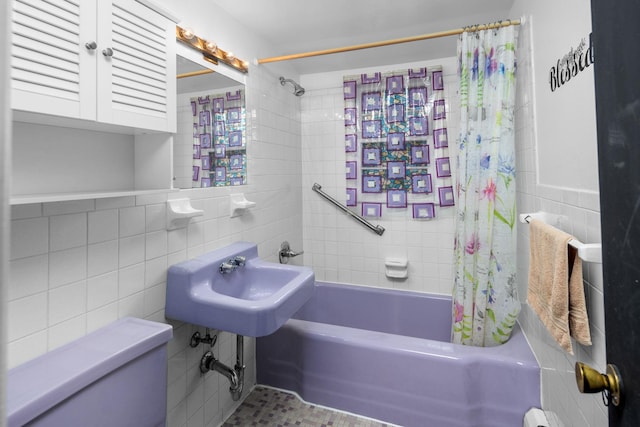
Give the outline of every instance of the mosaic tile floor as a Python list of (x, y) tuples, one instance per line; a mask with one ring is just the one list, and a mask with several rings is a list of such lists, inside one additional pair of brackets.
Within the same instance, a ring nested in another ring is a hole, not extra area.
[(223, 427), (242, 426), (258, 426), (281, 427), (287, 426), (318, 427), (387, 427), (392, 425), (370, 420), (305, 403), (292, 394), (268, 388), (257, 386), (240, 406), (223, 425)]

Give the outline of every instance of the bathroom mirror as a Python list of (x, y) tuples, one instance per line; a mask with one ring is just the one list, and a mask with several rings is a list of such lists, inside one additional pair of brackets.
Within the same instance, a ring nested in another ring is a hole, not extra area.
[(204, 60), (200, 54), (186, 47), (178, 45), (177, 66), (177, 132), (174, 138), (173, 161), (173, 187), (182, 189), (246, 184), (246, 119), (244, 74), (228, 68), (217, 66)]

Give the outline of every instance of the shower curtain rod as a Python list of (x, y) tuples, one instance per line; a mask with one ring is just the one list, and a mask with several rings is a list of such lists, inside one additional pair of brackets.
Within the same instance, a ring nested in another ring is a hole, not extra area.
[(402, 38), (393, 39), (384, 41), (361, 44), (329, 49), (266, 58), (256, 60), (260, 64), (290, 60), (345, 52), (385, 46), (404, 43), (424, 40), (444, 37), (458, 35), (466, 31), (479, 31), (504, 27), (515, 25), (520, 25), (520, 20), (503, 20), (495, 23), (469, 26), (467, 27), (432, 33)]
[(181, 74), (177, 74), (175, 78), (179, 79), (191, 77), (207, 74), (214, 73), (215, 71), (208, 69), (205, 69), (201, 70), (189, 72), (186, 72)]

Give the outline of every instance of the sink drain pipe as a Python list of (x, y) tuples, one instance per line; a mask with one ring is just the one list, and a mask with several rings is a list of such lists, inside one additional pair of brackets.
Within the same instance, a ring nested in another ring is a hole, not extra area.
[(209, 371), (215, 371), (225, 376), (230, 382), (230, 386), (229, 390), (234, 401), (236, 401), (240, 399), (243, 390), (244, 380), (244, 373), (245, 367), (243, 363), (244, 344), (243, 335), (236, 335), (236, 363), (233, 369), (224, 364), (217, 359), (215, 357), (211, 351), (207, 351), (203, 356), (200, 363), (200, 369), (203, 374)]

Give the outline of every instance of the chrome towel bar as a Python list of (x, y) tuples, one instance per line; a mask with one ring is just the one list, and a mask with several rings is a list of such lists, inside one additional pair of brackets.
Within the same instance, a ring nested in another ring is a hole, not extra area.
[(369, 222), (361, 216), (353, 212), (345, 206), (329, 195), (322, 191), (322, 187), (319, 183), (314, 183), (312, 190), (314, 191), (337, 207), (338, 208), (349, 215), (353, 218), (372, 231), (381, 236), (384, 232), (385, 228), (379, 225), (374, 225)]

